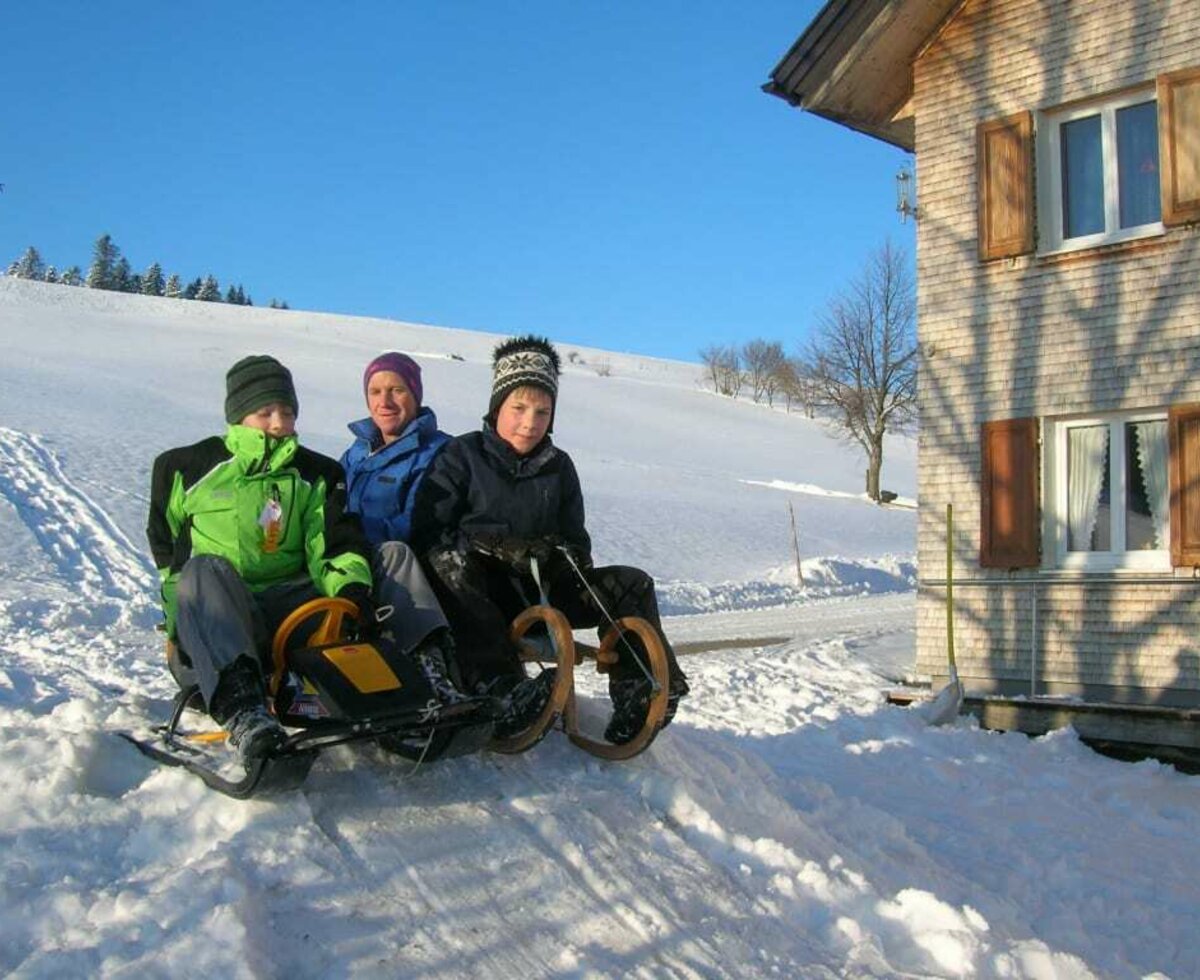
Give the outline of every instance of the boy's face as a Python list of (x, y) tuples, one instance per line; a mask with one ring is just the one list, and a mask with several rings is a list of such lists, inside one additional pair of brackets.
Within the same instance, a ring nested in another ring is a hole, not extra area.
[(274, 402), (263, 406), (255, 411), (248, 414), (241, 420), (241, 425), (261, 430), (275, 438), (291, 436), (295, 431), (296, 414), (291, 405), (279, 402)]
[(498, 436), (519, 455), (526, 455), (534, 449), (545, 436), (551, 421), (553, 406), (552, 398), (545, 390), (535, 387), (522, 387), (508, 393), (497, 414), (496, 429)]

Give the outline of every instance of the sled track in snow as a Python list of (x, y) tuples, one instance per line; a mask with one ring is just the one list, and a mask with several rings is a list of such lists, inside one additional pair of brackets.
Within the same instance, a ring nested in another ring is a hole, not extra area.
[(38, 436), (0, 427), (0, 494), (9, 499), (63, 579), (79, 590), (81, 598), (117, 600), (122, 603), (144, 602), (154, 593), (154, 570), (105, 511), (66, 477), (58, 460)]

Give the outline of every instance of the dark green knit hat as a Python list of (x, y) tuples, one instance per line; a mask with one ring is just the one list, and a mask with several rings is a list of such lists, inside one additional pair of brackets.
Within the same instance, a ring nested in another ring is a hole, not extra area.
[(268, 355), (251, 355), (240, 360), (229, 369), (226, 380), (225, 418), (231, 424), (240, 423), (245, 416), (272, 402), (288, 403), (298, 415), (298, 400), (290, 371), (276, 359)]

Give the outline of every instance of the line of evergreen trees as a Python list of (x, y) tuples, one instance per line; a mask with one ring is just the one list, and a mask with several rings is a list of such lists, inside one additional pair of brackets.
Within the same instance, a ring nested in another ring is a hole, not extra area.
[[(252, 306), (254, 302), (241, 284), (229, 286), (223, 296), (217, 279), (211, 274), (193, 279), (185, 287), (178, 273), (165, 277), (160, 263), (154, 262), (142, 273), (135, 273), (109, 234), (104, 234), (94, 244), (92, 261), (86, 276), (76, 264), (60, 272), (52, 265), (47, 266), (34, 246), (29, 246), (21, 256), (10, 264), (7, 271), (9, 276), (61, 284), (145, 295)], [(287, 302), (271, 299), (270, 308), (289, 309)]]

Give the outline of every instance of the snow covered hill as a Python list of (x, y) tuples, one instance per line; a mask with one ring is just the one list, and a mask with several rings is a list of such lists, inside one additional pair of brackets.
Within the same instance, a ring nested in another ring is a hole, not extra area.
[[(719, 640), (731, 648), (685, 657), (694, 693), (648, 754), (619, 765), (584, 756), (557, 733), (522, 757), (479, 755), (417, 769), (366, 745), (328, 751), (302, 790), (278, 802), (237, 803), (209, 792), (192, 776), (156, 767), (113, 734), (163, 713), (171, 693), (154, 627), (154, 576), (142, 545), (149, 465), (156, 451), (218, 430), (225, 368), (244, 353), (274, 352), (297, 374), (303, 439), (330, 454), (344, 447), (344, 422), (361, 412), (361, 366), (381, 348), (404, 348), (421, 360), (429, 400), (450, 432), (474, 427), (485, 407), (493, 336), (386, 321), (150, 299), (0, 279), (0, 973), (13, 976), (262, 977), (833, 977), (850, 976), (1115, 977), (1200, 975), (1193, 925), (1200, 892), (1200, 781), (1155, 763), (1121, 764), (1095, 756), (1067, 732), (1039, 740), (982, 732), (969, 723), (929, 730), (916, 713), (884, 705), (881, 691), (912, 663), (914, 511), (861, 501), (862, 460), (805, 419), (701, 391), (697, 366), (569, 347), (555, 437), (579, 462), (599, 559), (642, 563), (658, 578), (670, 636), (681, 646)], [(900, 439), (888, 448), (885, 485), (914, 498), (914, 446)], [(787, 500), (796, 508), (806, 587), (794, 580)], [(584, 723), (599, 724), (596, 702), (584, 699)]]

